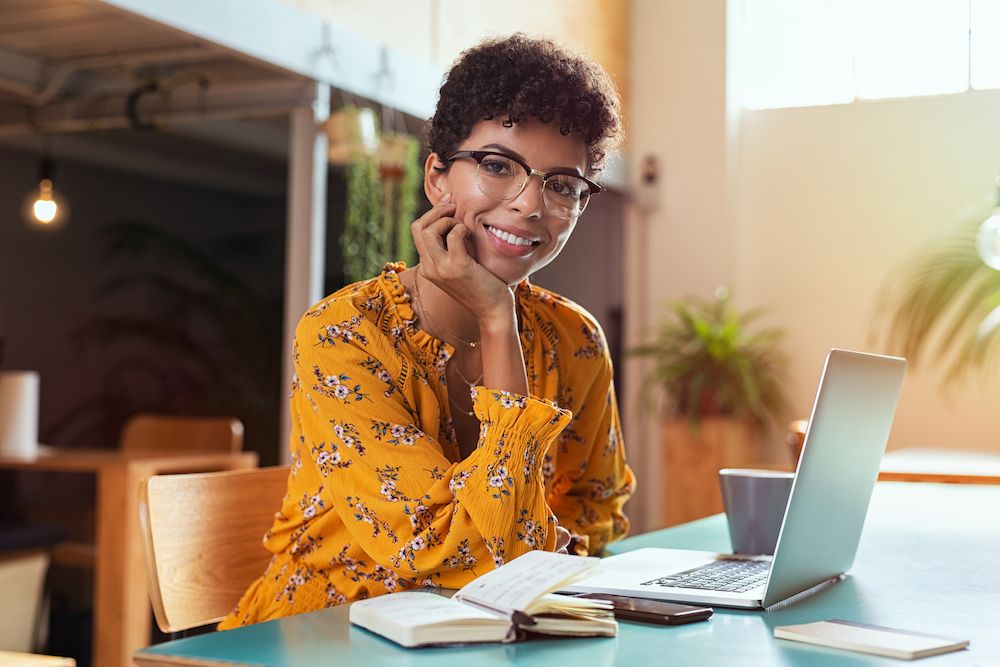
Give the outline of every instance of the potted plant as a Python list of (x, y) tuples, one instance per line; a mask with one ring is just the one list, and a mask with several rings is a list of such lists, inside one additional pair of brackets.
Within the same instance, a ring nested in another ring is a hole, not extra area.
[(378, 156), (359, 156), (346, 165), (345, 225), (341, 241), (345, 277), (350, 282), (366, 279), (378, 274), (386, 261), (402, 260), (411, 266), (416, 257), (410, 227), (416, 215), (422, 172), (419, 159), (420, 143), (416, 138), (406, 134), (394, 133), (382, 136)]
[(651, 343), (635, 348), (631, 353), (650, 358), (653, 364), (646, 385), (655, 385), (665, 400), (665, 417), (662, 427), (664, 454), (664, 517), (668, 526), (722, 511), (717, 472), (721, 467), (740, 467), (759, 463), (759, 438), (769, 422), (787, 405), (781, 379), (786, 360), (779, 346), (785, 332), (773, 327), (750, 332), (750, 324), (762, 313), (758, 308), (740, 314), (732, 305), (729, 290), (721, 287), (712, 300), (692, 297), (671, 304), (669, 314)]

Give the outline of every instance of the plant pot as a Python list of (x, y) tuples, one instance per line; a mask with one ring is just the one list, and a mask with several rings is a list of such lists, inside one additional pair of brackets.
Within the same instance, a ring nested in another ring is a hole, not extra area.
[(723, 506), (718, 477), (718, 469), (752, 467), (759, 462), (759, 440), (752, 421), (710, 416), (693, 425), (682, 419), (669, 419), (662, 424), (663, 464), (663, 522), (667, 527), (722, 512)]
[(371, 108), (349, 106), (332, 113), (322, 126), (329, 140), (328, 153), (328, 160), (334, 164), (346, 164), (363, 157), (371, 157), (376, 155), (379, 143), (376, 116)]

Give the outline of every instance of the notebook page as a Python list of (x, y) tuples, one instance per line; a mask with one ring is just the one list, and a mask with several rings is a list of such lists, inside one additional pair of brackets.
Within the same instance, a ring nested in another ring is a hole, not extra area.
[(472, 607), (458, 604), (449, 599), (434, 593), (415, 591), (406, 591), (355, 602), (350, 612), (373, 611), (399, 625), (408, 626), (417, 626), (463, 620), (498, 620), (496, 616)]
[(583, 557), (540, 551), (530, 551), (498, 568), (475, 579), (456, 593), (455, 599), (468, 601), (485, 606), (507, 615), (516, 610), (523, 610), (538, 597), (559, 587), (596, 566), (600, 559), (593, 557)]

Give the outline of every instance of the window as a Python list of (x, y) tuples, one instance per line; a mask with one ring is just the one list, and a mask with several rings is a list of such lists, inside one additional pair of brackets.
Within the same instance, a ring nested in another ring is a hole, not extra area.
[(977, 89), (1000, 88), (1000, 0), (974, 0), (971, 4), (970, 29), (970, 63), (971, 87)]
[(743, 106), (756, 109), (847, 103), (855, 100), (955, 93), (974, 88), (1000, 88), (1000, 0), (743, 0)]

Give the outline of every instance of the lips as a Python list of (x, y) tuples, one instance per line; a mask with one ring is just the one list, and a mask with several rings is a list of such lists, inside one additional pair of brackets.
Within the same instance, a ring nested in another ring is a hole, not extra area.
[(486, 232), (492, 246), (500, 253), (507, 256), (522, 257), (529, 255), (541, 243), (540, 239), (510, 230), (484, 224)]

